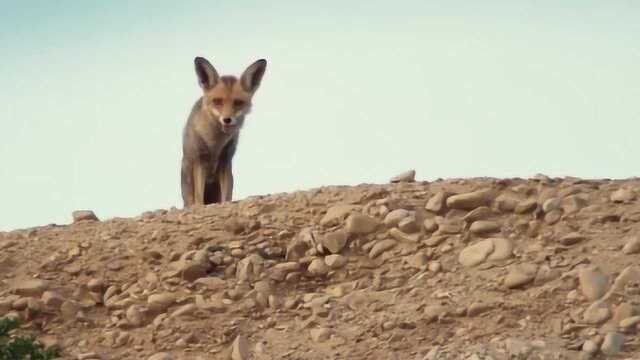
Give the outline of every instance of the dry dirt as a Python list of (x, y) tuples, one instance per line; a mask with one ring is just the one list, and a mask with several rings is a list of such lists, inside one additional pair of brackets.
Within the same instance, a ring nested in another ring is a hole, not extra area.
[(255, 197), (236, 202), (191, 209), (155, 210), (136, 217), (93, 221), (91, 212), (78, 212), (72, 225), (52, 225), (0, 233), (0, 316), (21, 317), (24, 331), (34, 334), (47, 346), (60, 346), (64, 359), (412, 359), (640, 359), (640, 180), (587, 180), (539, 176), (529, 179), (453, 179), (424, 182), (414, 181), (410, 172), (388, 184), (325, 187), (302, 192)]

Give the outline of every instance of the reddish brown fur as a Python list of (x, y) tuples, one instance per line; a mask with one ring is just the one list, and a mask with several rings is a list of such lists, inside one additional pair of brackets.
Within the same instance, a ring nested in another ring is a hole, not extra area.
[(251, 111), (251, 100), (259, 86), (266, 67), (266, 61), (260, 59), (247, 68), (239, 79), (231, 75), (218, 76), (217, 71), (205, 58), (195, 58), (196, 72), (204, 94), (193, 107), (183, 133), (183, 155), (181, 173), (181, 184), (184, 207), (228, 201), (232, 201), (233, 179), (231, 163), (238, 143), (240, 129), (244, 122), (245, 116)]

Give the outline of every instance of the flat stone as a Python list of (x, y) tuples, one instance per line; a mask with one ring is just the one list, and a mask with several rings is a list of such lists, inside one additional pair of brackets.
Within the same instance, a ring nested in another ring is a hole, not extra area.
[(533, 281), (537, 273), (537, 265), (533, 264), (526, 264), (513, 265), (511, 266), (507, 275), (505, 278), (504, 283), (507, 288), (516, 288), (527, 284)]
[(414, 170), (409, 170), (407, 171), (402, 173), (398, 175), (391, 178), (390, 181), (391, 183), (408, 182), (414, 182), (415, 180), (416, 171)]
[(414, 216), (410, 216), (401, 220), (398, 224), (398, 229), (405, 233), (414, 233), (420, 230), (416, 222), (416, 220)]
[(458, 259), (460, 263), (465, 267), (470, 267), (475, 266), (483, 262), (494, 250), (494, 244), (492, 239), (488, 239), (479, 242), (475, 244), (468, 246), (460, 252)]
[(317, 258), (319, 259), (314, 259), (309, 265), (307, 270), (311, 274), (316, 276), (320, 276), (325, 275), (329, 272), (329, 268), (326, 264), (324, 260)]
[(475, 234), (483, 234), (497, 232), (502, 228), (501, 224), (496, 221), (479, 220), (472, 223), (469, 229), (469, 231)]
[(431, 197), (427, 202), (425, 206), (425, 209), (432, 212), (437, 214), (442, 212), (445, 209), (446, 201), (448, 195), (446, 192), (440, 191)]
[(610, 197), (611, 201), (615, 203), (624, 203), (633, 201), (636, 197), (636, 193), (630, 189), (622, 188), (613, 192)]
[(174, 359), (171, 354), (165, 352), (162, 352), (154, 354), (147, 358), (147, 360), (172, 360)]
[(339, 253), (345, 246), (347, 242), (347, 234), (344, 230), (339, 230), (329, 233), (325, 234), (322, 240), (322, 245), (332, 253), (335, 254)]
[(496, 216), (498, 214), (490, 208), (485, 206), (481, 206), (471, 211), (464, 216), (462, 220), (468, 223), (473, 223), (480, 220), (485, 220), (492, 217)]
[(407, 210), (403, 209), (395, 209), (387, 214), (384, 220), (384, 224), (388, 227), (393, 227), (397, 226), (400, 222), (402, 220), (407, 217), (411, 216), (411, 212)]
[(537, 200), (532, 198), (530, 198), (520, 202), (515, 208), (514, 211), (517, 214), (522, 214), (529, 213), (536, 209), (537, 205)]
[(78, 210), (77, 211), (73, 211), (72, 214), (73, 222), (76, 223), (83, 221), (99, 221), (99, 220), (92, 210)]
[(434, 218), (427, 218), (429, 219), (425, 219), (423, 223), (423, 226), (426, 232), (432, 233), (436, 231), (438, 228), (438, 224), (435, 220)]
[(582, 293), (588, 300), (593, 301), (600, 299), (605, 295), (608, 283), (608, 278), (597, 266), (587, 266), (589, 267), (582, 268), (579, 273), (579, 282)]
[(622, 328), (630, 328), (637, 325), (638, 324), (640, 324), (640, 316), (633, 316), (624, 319), (619, 322), (619, 326)]
[(232, 349), (231, 354), (231, 360), (249, 360), (251, 351), (250, 350), (250, 346), (248, 340), (243, 335), (238, 335), (234, 341), (231, 348)]
[(487, 259), (493, 261), (500, 261), (508, 259), (513, 256), (513, 244), (511, 240), (506, 238), (492, 238), (488, 240), (492, 240), (494, 247), (493, 252), (489, 255)]
[(397, 241), (390, 239), (386, 239), (384, 240), (378, 241), (371, 249), (369, 253), (369, 257), (372, 259), (375, 258), (384, 252), (387, 251), (396, 246), (397, 242)]
[(325, 257), (324, 259), (327, 266), (332, 269), (336, 269), (344, 267), (347, 263), (347, 258), (344, 256), (337, 254), (333, 254)]
[(328, 227), (337, 225), (343, 221), (350, 213), (359, 209), (359, 206), (343, 204), (335, 205), (329, 208), (326, 213), (321, 220), (320, 223), (322, 226), (326, 226)]
[(44, 292), (48, 289), (49, 285), (47, 281), (40, 279), (26, 279), (22, 280), (17, 280), (13, 282), (13, 292), (18, 295), (28, 297), (41, 297)]
[(560, 238), (560, 242), (562, 245), (569, 246), (574, 245), (585, 240), (586, 238), (585, 236), (577, 232), (572, 232)]
[(447, 207), (454, 209), (468, 210), (472, 210), (481, 206), (489, 206), (494, 198), (494, 192), (490, 189), (485, 189), (468, 193), (455, 195), (448, 197), (446, 201)]
[(381, 222), (376, 218), (358, 213), (353, 213), (347, 218), (345, 226), (345, 230), (349, 233), (354, 234), (360, 234), (365, 235), (374, 232)]
[(638, 236), (633, 236), (635, 237), (628, 238), (626, 243), (621, 251), (625, 254), (633, 254), (640, 253), (640, 237)]
[(327, 341), (330, 338), (331, 334), (330, 330), (326, 328), (315, 328), (310, 331), (310, 335), (312, 340), (315, 342), (319, 343)]
[(420, 238), (420, 234), (408, 234), (396, 228), (392, 228), (389, 232), (389, 236), (390, 235), (395, 239), (399, 241), (410, 242), (419, 242)]
[(448, 236), (444, 235), (432, 235), (432, 236), (422, 242), (427, 246), (432, 247), (434, 247), (440, 245), (440, 244), (446, 240), (447, 240)]
[(147, 302), (151, 308), (161, 311), (165, 310), (171, 306), (176, 303), (177, 299), (175, 293), (166, 292), (164, 293), (152, 294), (147, 298)]
[(542, 206), (542, 210), (546, 213), (548, 213), (552, 211), (557, 210), (561, 208), (561, 199), (556, 197), (553, 197), (543, 202)]
[(510, 212), (514, 212), (516, 208), (521, 201), (520, 197), (514, 194), (505, 193), (498, 196), (495, 201), (496, 208), (502, 212), (506, 213)]
[(602, 307), (599, 302), (595, 302), (587, 308), (583, 314), (583, 322), (587, 324), (596, 325), (602, 324), (611, 318), (611, 311), (606, 307)]
[(603, 354), (609, 356), (613, 356), (621, 352), (624, 344), (624, 337), (622, 334), (615, 332), (610, 332), (605, 335), (604, 341), (601, 346), (601, 350)]

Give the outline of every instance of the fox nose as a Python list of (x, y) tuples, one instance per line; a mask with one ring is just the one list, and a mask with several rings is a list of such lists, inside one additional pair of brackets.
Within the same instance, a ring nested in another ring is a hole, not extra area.
[(233, 119), (226, 117), (228, 118), (224, 118), (223, 121), (224, 124), (231, 124), (232, 120)]

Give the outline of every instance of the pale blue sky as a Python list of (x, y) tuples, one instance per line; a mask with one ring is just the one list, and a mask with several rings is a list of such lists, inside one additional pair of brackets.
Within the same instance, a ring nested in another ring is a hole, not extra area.
[(334, 184), (383, 183), (400, 171), (415, 168), (419, 179), (480, 176), (525, 177), (540, 172), (555, 176), (606, 177), (616, 178), (638, 176), (640, 145), (640, 1), (346, 1), (342, 0), (304, 1), (0, 1), (0, 230), (70, 221), (71, 210), (92, 208), (99, 217), (134, 216), (144, 211), (181, 205), (179, 182), (182, 126), (199, 92), (192, 64), (194, 55), (206, 56), (222, 73), (238, 73), (261, 56), (270, 62), (243, 132), (234, 165), (236, 182), (235, 197), (293, 191)]

